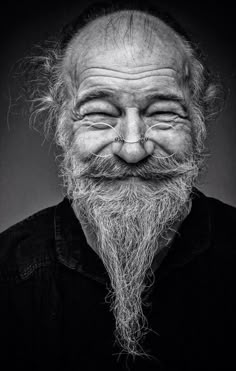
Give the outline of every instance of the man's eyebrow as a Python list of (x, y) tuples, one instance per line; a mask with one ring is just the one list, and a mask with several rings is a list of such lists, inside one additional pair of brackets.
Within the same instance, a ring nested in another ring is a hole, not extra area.
[(153, 102), (154, 101), (170, 101), (175, 102), (179, 104), (184, 108), (186, 108), (186, 103), (185, 99), (181, 96), (177, 94), (173, 93), (167, 93), (153, 92), (155, 93), (150, 93), (145, 96), (146, 99)]
[[(149, 101), (149, 103), (155, 101), (170, 101), (175, 102), (179, 104), (184, 108), (186, 108), (186, 102), (184, 98), (178, 94), (166, 92), (166, 93), (157, 92), (153, 92), (151, 93), (144, 93), (144, 100)], [(81, 107), (84, 104), (92, 100), (97, 99), (112, 99), (116, 98), (118, 92), (115, 93), (111, 91), (107, 90), (94, 90), (83, 94), (77, 101), (77, 107)]]
[(113, 98), (114, 96), (114, 94), (112, 92), (103, 90), (93, 90), (93, 91), (86, 93), (77, 100), (77, 106), (79, 107), (88, 102), (95, 99), (104, 99)]

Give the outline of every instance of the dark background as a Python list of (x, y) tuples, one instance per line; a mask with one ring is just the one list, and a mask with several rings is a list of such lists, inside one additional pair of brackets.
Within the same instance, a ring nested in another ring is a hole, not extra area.
[[(1, 19), (0, 26), (1, 44), (0, 115), (1, 119), (0, 128), (0, 231), (38, 210), (54, 204), (61, 200), (62, 193), (55, 163), (55, 148), (35, 131), (29, 129), (29, 120), (20, 93), (16, 88), (17, 82), (12, 76), (12, 68), (18, 60), (28, 55), (33, 45), (38, 43), (56, 32), (91, 1), (68, 1), (60, 2), (40, 1), (36, 0), (5, 4), (5, 8), (1, 10)], [(199, 188), (209, 195), (236, 206), (236, 126), (235, 122), (236, 114), (236, 59), (235, 50), (236, 40), (234, 8), (229, 1), (223, 1), (220, 5), (212, 1), (193, 2), (175, 1), (160, 1), (161, 5), (171, 12), (200, 45), (207, 57), (209, 67), (216, 73), (220, 73), (228, 95), (228, 99), (224, 111), (216, 122), (212, 123), (211, 133), (209, 144), (211, 155), (208, 162), (208, 172), (200, 184)]]

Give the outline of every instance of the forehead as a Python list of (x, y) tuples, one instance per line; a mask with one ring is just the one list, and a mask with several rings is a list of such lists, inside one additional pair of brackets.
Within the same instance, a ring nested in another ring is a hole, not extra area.
[(182, 42), (178, 36), (166, 25), (162, 22), (151, 16), (148, 23), (138, 14), (131, 27), (126, 18), (110, 19), (107, 17), (102, 17), (88, 25), (81, 33), (75, 36), (68, 48), (64, 60), (64, 72), (66, 76), (66, 80), (78, 88), (82, 85), (88, 87), (104, 78), (119, 85), (120, 81), (127, 82), (127, 86), (131, 86), (134, 81), (134, 89), (141, 83), (149, 81), (152, 76), (156, 78), (163, 77), (179, 80), (186, 69), (187, 61)]

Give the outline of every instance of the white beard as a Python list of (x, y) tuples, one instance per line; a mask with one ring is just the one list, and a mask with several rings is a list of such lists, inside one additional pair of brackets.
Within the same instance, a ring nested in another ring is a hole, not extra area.
[[(192, 160), (177, 164), (177, 161), (158, 161), (154, 159), (141, 175), (152, 174), (156, 171), (157, 179), (138, 180), (134, 178), (127, 181), (118, 180), (115, 176), (118, 165), (111, 160), (101, 160), (96, 159), (86, 164), (79, 162), (77, 158), (72, 159), (70, 153), (70, 171), (67, 171), (68, 192), (73, 201), (73, 206), (79, 219), (87, 225), (96, 238), (97, 252), (102, 260), (110, 278), (112, 288), (108, 294), (116, 322), (115, 336), (123, 351), (134, 356), (141, 355), (147, 355), (143, 349), (141, 343), (148, 331), (147, 322), (142, 309), (144, 293), (154, 280), (154, 276), (151, 267), (155, 256), (166, 243), (175, 226), (184, 219), (189, 210), (189, 202), (191, 189), (198, 172), (198, 165)], [(147, 272), (151, 273), (151, 281), (147, 283)], [(117, 174), (121, 174), (121, 169)], [(100, 177), (104, 173), (104, 178)]]

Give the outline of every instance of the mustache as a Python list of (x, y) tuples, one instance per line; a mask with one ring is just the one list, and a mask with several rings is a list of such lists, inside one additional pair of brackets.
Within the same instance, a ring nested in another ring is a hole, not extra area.
[(193, 156), (188, 156), (185, 160), (181, 160), (174, 156), (166, 158), (158, 158), (150, 157), (143, 160), (138, 163), (127, 163), (118, 157), (113, 156), (108, 158), (90, 157), (83, 165), (79, 172), (80, 172), (79, 176), (89, 178), (98, 178), (108, 180), (117, 180), (129, 177), (138, 177), (147, 180), (158, 180), (169, 179), (192, 172), (197, 174), (198, 168), (197, 161), (193, 159)]

